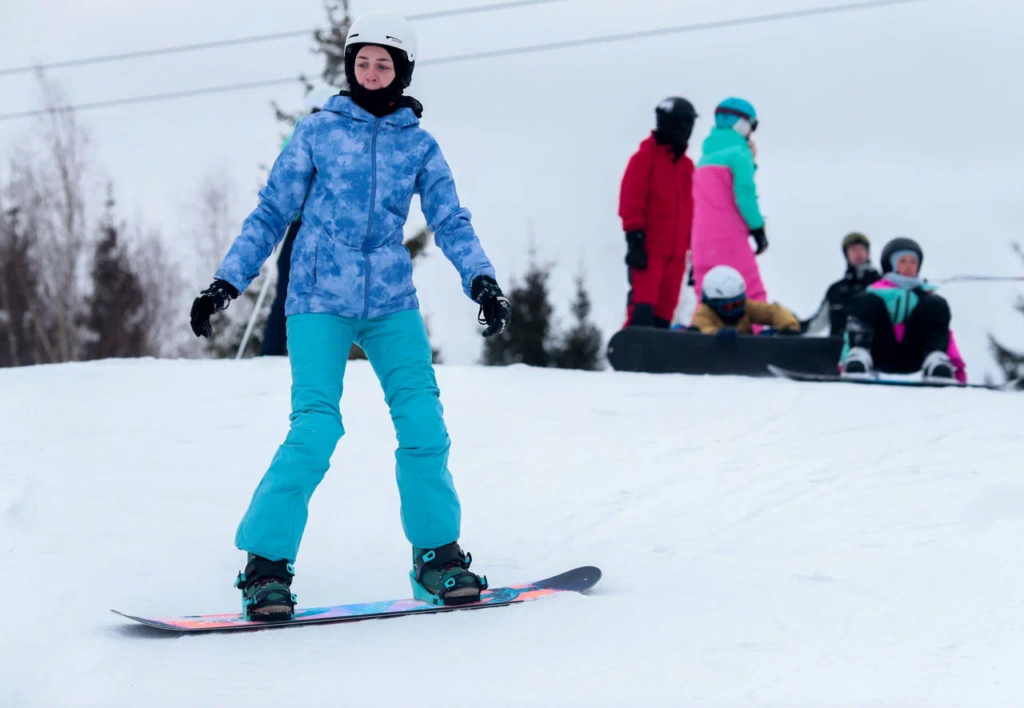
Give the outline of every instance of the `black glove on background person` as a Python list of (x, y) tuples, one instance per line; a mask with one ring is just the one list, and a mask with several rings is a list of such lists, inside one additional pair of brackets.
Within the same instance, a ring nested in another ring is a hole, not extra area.
[(489, 276), (477, 276), (471, 283), (471, 298), (481, 306), (478, 316), (479, 324), (488, 325), (482, 336), (488, 337), (505, 332), (512, 319), (511, 303), (503, 294), (495, 280)]
[(213, 313), (226, 309), (232, 300), (238, 297), (239, 293), (235, 287), (226, 281), (217, 279), (194, 300), (190, 315), (191, 328), (197, 337), (212, 337), (212, 327), (210, 323), (210, 318)]
[(760, 255), (766, 251), (768, 247), (768, 242), (766, 236), (764, 227), (749, 230), (750, 236), (754, 238), (757, 246), (756, 255)]
[(644, 246), (646, 235), (644, 231), (640, 230), (626, 232), (626, 238), (628, 249), (625, 261), (628, 267), (638, 270), (643, 271), (647, 269), (648, 263), (647, 255)]

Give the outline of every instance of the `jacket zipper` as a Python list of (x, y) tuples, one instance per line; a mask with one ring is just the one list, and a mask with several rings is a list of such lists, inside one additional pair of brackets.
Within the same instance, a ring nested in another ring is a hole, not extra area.
[(376, 182), (376, 143), (378, 130), (382, 119), (376, 118), (371, 143), (371, 188), (367, 234), (363, 247), (363, 251), (365, 259), (365, 277), (364, 304), (363, 320), (368, 317), (369, 308), (370, 280), (371, 272), (369, 255), (370, 249), (370, 241), (374, 217)]

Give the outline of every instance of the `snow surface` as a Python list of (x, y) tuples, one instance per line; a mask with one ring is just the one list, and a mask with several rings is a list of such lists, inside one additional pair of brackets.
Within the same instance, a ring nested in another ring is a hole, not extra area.
[[(232, 582), (243, 558), (231, 545), (236, 524), (287, 426), (289, 374), (283, 359), (234, 362), (140, 360), (0, 370), (0, 559), (7, 574), (7, 610), (0, 638), (0, 703), (4, 706), (448, 706), (1018, 706), (1024, 704), (1024, 501), (1020, 433), (1024, 397), (969, 390), (905, 390), (744, 379), (449, 367), (437, 370), (453, 442), (451, 463), (464, 504), (464, 543), (495, 585), (545, 577), (579, 565), (599, 565), (605, 577), (590, 596), (561, 597), (501, 610), (231, 635), (152, 636), (106, 611), (164, 614), (232, 611), (239, 603)], [(365, 361), (350, 364), (342, 407), (348, 434), (335, 454), (335, 466), (314, 498), (295, 588), (304, 606), (408, 597), (409, 552), (401, 533), (393, 471), (394, 434), (376, 381)]]

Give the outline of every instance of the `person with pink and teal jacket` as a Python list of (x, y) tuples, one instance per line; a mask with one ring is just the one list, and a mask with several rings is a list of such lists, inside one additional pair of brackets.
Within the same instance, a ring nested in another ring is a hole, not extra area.
[(958, 349), (954, 335), (950, 329), (951, 313), (947, 301), (935, 292), (936, 288), (921, 279), (919, 273), (923, 258), (923, 250), (917, 242), (908, 238), (896, 238), (886, 245), (881, 258), (883, 277), (850, 302), (845, 336), (846, 342), (841, 356), (840, 371), (844, 377), (873, 378), (877, 371), (889, 373), (911, 373), (922, 371), (926, 380), (967, 383), (966, 365)]
[[(754, 257), (766, 251), (765, 223), (760, 208), (755, 184), (756, 148), (750, 137), (759, 125), (756, 111), (748, 101), (738, 98), (729, 98), (722, 102), (715, 110), (715, 126), (703, 144), (703, 155), (693, 176), (694, 211), (691, 241), (693, 276), (696, 292), (702, 292), (703, 277), (715, 266), (725, 265), (735, 268), (743, 276), (749, 298), (760, 301), (769, 300)], [(756, 255), (749, 244), (751, 236), (756, 241)]]

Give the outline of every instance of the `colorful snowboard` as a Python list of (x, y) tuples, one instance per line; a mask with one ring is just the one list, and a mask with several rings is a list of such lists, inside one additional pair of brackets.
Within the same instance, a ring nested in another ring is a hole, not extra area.
[(411, 599), (304, 609), (297, 610), (293, 619), (279, 622), (257, 622), (245, 620), (240, 614), (224, 614), (153, 618), (139, 617), (111, 610), (116, 614), (153, 628), (179, 633), (192, 633), (237, 630), (257, 630), (309, 624), (339, 623), (420, 614), (428, 614), (506, 606), (566, 592), (582, 593), (592, 588), (602, 577), (601, 571), (595, 567), (583, 567), (534, 583), (484, 590), (478, 603), (455, 606), (438, 606)]
[(927, 381), (894, 380), (884, 379), (862, 379), (846, 378), (836, 375), (825, 375), (809, 374), (790, 371), (773, 365), (768, 365), (768, 370), (775, 376), (803, 382), (833, 382), (875, 385), (928, 388), (976, 388), (991, 390), (1010, 390), (1019, 383), (1015, 381), (1000, 385), (946, 383)]

